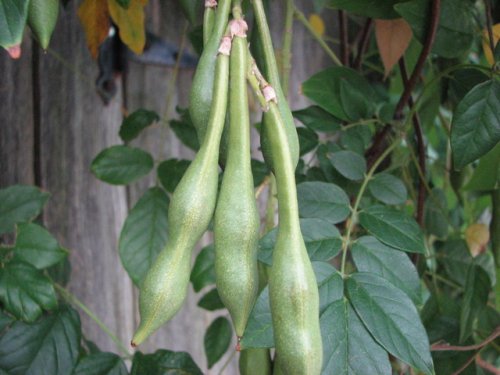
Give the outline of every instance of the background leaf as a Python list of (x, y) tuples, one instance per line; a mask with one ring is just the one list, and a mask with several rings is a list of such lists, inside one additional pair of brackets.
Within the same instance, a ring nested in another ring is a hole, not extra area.
[(161, 188), (156, 187), (148, 189), (130, 211), (121, 231), (118, 245), (121, 262), (135, 285), (139, 285), (146, 273), (149, 269), (159, 253), (163, 248), (167, 242), (168, 210), (169, 198)]
[[(465, 1), (443, 0), (441, 3), (438, 27), (434, 43), (431, 51), (445, 58), (452, 58), (459, 57), (469, 50), (472, 44), (474, 37), (473, 11), (472, 2)], [(416, 38), (423, 44), (424, 44), (431, 17), (431, 0), (413, 0), (396, 4), (394, 8), (410, 25)]]
[(347, 195), (341, 188), (334, 184), (321, 182), (305, 182), (297, 185), (297, 190), (300, 216), (304, 218), (317, 218), (325, 220), (333, 224), (340, 222), (346, 219), (350, 212), (349, 205), (349, 199)]
[(7, 310), (18, 318), (30, 322), (34, 322), (42, 313), (42, 309), (49, 310), (57, 307), (57, 300), (55, 292), (51, 282), (44, 274), (29, 264), (21, 262), (11, 261), (4, 267), (0, 269), (0, 299)]
[(177, 185), (180, 181), (185, 172), (190, 165), (190, 161), (188, 160), (169, 159), (159, 164), (157, 168), (157, 174), (160, 181), (162, 185), (168, 192), (173, 193)]
[(405, 202), (407, 198), (407, 190), (403, 182), (398, 178), (390, 174), (386, 173), (379, 173), (374, 176), (374, 178), (368, 182), (368, 190), (375, 198), (383, 203), (391, 205), (396, 205), (401, 204)]
[(322, 375), (358, 375), (374, 373), (379, 374), (391, 374), (391, 368), (387, 352), (375, 342), (346, 299), (341, 299), (331, 304), (330, 304), (321, 316), (320, 321), (323, 343), (323, 362)]
[(103, 352), (101, 353), (97, 353), (85, 356), (81, 359), (79, 361), (72, 375), (128, 375), (128, 372), (124, 362), (117, 354)]
[(308, 128), (316, 132), (332, 132), (340, 130), (340, 120), (336, 118), (332, 115), (318, 106), (311, 106), (304, 109), (295, 111), (292, 112), (293, 116), (301, 122)]
[(398, 3), (401, 0), (386, 0), (382, 1), (376, 0), (327, 0), (326, 2), (327, 6), (338, 9), (342, 9), (355, 14), (373, 18), (395, 18), (399, 16), (393, 9), (394, 4)]
[(346, 281), (348, 297), (358, 315), (377, 342), (391, 354), (426, 374), (433, 374), (433, 365), (428, 338), (417, 311), (415, 307), (406, 294), (381, 277), (370, 273), (354, 273)]
[(155, 122), (159, 121), (159, 116), (156, 112), (143, 109), (138, 109), (129, 115), (124, 119), (122, 123), (119, 131), (119, 135), (123, 141), (127, 142), (132, 140), (136, 138), (141, 132), (143, 130)]
[(313, 150), (318, 146), (319, 142), (318, 135), (313, 131), (307, 128), (301, 127), (296, 128), (299, 139), (299, 144), (300, 148), (299, 155), (302, 156)]
[(115, 24), (118, 26), (120, 38), (126, 46), (127, 45), (135, 54), (141, 54), (145, 45), (146, 38), (145, 37), (144, 14), (144, 5), (141, 0), (130, 0), (130, 4), (126, 9), (118, 4), (117, 0), (108, 0), (108, 5), (109, 13)]
[(460, 342), (463, 343), (472, 333), (472, 326), (486, 306), (488, 300), (488, 296), (491, 289), (491, 283), (488, 274), (479, 266), (472, 263), (468, 270), (465, 285), (465, 292), (461, 306), (460, 323)]
[(7, 48), (21, 44), (28, 13), (29, 0), (3, 0), (0, 9), (0, 47)]
[(425, 253), (425, 248), (423, 235), (418, 225), (414, 219), (401, 212), (389, 207), (376, 205), (366, 209), (359, 214), (359, 218), (361, 225), (376, 237), (382, 242), (390, 246), (403, 251), (421, 253)]
[(111, 24), (109, 18), (107, 2), (102, 0), (84, 0), (78, 8), (78, 16), (83, 26), (88, 47), (93, 58), (97, 58), (99, 46), (104, 42), (108, 35)]
[(57, 241), (45, 228), (33, 223), (20, 223), (17, 229), (16, 243), (13, 249), (14, 250), (15, 258), (30, 264), (39, 269), (43, 269), (58, 263), (64, 259), (68, 254), (67, 250), (60, 247)]
[(206, 331), (204, 339), (204, 346), (209, 368), (211, 368), (222, 357), (229, 347), (230, 343), (231, 343), (232, 333), (231, 325), (227, 319), (223, 317), (217, 317), (211, 324)]
[[(336, 227), (324, 220), (318, 219), (300, 219), (301, 230), (308, 253), (309, 257), (312, 261), (326, 261), (336, 256), (340, 251), (342, 243), (339, 231)], [(259, 240), (259, 260), (268, 265), (272, 265), (272, 253), (275, 244), (278, 228), (275, 227)]]
[(349, 68), (341, 67), (332, 67), (324, 70), (312, 76), (302, 84), (302, 91), (305, 96), (312, 100), (325, 110), (334, 116), (342, 120), (349, 121), (350, 119), (343, 106), (341, 94), (341, 82), (345, 80), (358, 92), (360, 97), (369, 98), (375, 97), (375, 93), (369, 83), (357, 72)]
[(13, 231), (15, 224), (31, 220), (40, 214), (42, 209), (50, 195), (34, 186), (20, 185), (14, 185), (0, 190), (0, 234), (2, 234)]
[(395, 249), (387, 246), (380, 242), (375, 237), (365, 236), (358, 239), (352, 248), (351, 253), (357, 269), (361, 272), (367, 272), (379, 275), (407, 294), (415, 304), (419, 305), (422, 301), (421, 296), (419, 275), (414, 265), (406, 254)]
[(92, 162), (91, 169), (95, 176), (101, 180), (110, 184), (118, 185), (127, 184), (147, 174), (153, 167), (154, 162), (152, 156), (141, 149), (121, 145), (117, 145), (105, 149), (98, 154)]
[(30, 0), (28, 14), (28, 23), (30, 28), (43, 49), (46, 50), (48, 46), (57, 22), (59, 11), (59, 0)]
[(159, 374), (168, 374), (203, 375), (202, 371), (199, 368), (188, 353), (184, 352), (175, 352), (161, 349), (152, 354), (144, 354), (140, 352), (136, 352), (133, 358), (132, 366), (130, 375)]
[(404, 53), (410, 42), (413, 34), (409, 25), (404, 19), (399, 18), (391, 20), (375, 19), (375, 32), (378, 49), (384, 66), (385, 76), (387, 77), (393, 67)]
[(341, 151), (333, 153), (329, 156), (330, 160), (335, 169), (343, 176), (351, 180), (358, 181), (363, 179), (366, 171), (366, 162), (364, 158), (357, 153), (350, 151)]
[(78, 358), (81, 335), (80, 320), (77, 312), (67, 306), (52, 314), (44, 317), (34, 324), (28, 324), (21, 322), (16, 322), (0, 339), (0, 368), (5, 369), (11, 375), (33, 374), (48, 375), (67, 375), (72, 372)]
[(191, 282), (195, 291), (198, 292), (204, 287), (215, 283), (215, 269), (214, 267), (215, 255), (213, 243), (203, 248), (198, 255), (195, 262), (191, 272), (190, 279)]
[(216, 288), (214, 288), (208, 292), (199, 300), (197, 305), (202, 308), (209, 311), (214, 311), (220, 309), (224, 309), (225, 307), (222, 301)]
[(452, 123), (451, 138), (451, 144), (453, 155), (454, 167), (460, 169), (464, 166), (485, 154), (500, 142), (500, 113), (497, 108), (500, 108), (500, 83), (496, 80), (491, 80), (480, 84), (473, 88), (462, 100), (458, 105), (455, 110)]

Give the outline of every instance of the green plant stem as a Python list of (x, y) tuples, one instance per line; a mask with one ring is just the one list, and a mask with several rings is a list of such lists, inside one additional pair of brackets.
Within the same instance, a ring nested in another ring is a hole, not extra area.
[(114, 334), (88, 307), (75, 296), (61, 285), (54, 283), (55, 288), (67, 302), (74, 305), (79, 308), (97, 324), (110, 338), (116, 345), (119, 350), (128, 358), (132, 357), (128, 350), (118, 338)]
[(313, 37), (319, 44), (336, 65), (341, 66), (343, 65), (335, 53), (326, 43), (321, 36), (317, 34), (303, 13), (295, 7), (295, 15), (299, 22), (301, 22), (311, 34)]
[(269, 177), (268, 197), (267, 199), (265, 219), (265, 232), (267, 232), (274, 228), (275, 224), (275, 216), (277, 204), (277, 200), (276, 195), (277, 197), (276, 181), (275, 177), (272, 173)]
[(465, 291), (463, 290), (465, 289), (458, 284), (457, 284), (435, 273), (436, 272), (425, 271), (425, 274), (429, 276), (435, 280), (439, 281), (444, 284), (449, 286), (461, 292)]
[(289, 81), (291, 70), (291, 60), (292, 56), (291, 51), (292, 46), (293, 28), (294, 4), (293, 0), (285, 0), (285, 25), (283, 35), (282, 60), (282, 77), (281, 75), (282, 89), (285, 97), (288, 97), (289, 85)]
[(366, 120), (361, 120), (356, 122), (350, 123), (346, 125), (341, 127), (340, 131), (345, 131), (349, 129), (353, 128), (357, 126), (364, 125), (368, 125), (376, 123), (381, 123), (381, 121), (377, 119), (368, 119)]
[(243, 17), (243, 15), (241, 5), (241, 0), (233, 0), (232, 3), (232, 14), (234, 19), (242, 19)]
[(383, 161), (400, 143), (400, 139), (399, 138), (392, 143), (374, 163), (366, 175), (361, 186), (356, 198), (354, 205), (352, 209), (351, 219), (348, 223), (345, 237), (343, 241), (342, 248), (341, 276), (345, 278), (345, 269), (347, 256), (347, 252), (350, 242), (353, 229), (357, 221), (358, 208), (369, 181), (372, 179), (373, 175), (378, 167)]

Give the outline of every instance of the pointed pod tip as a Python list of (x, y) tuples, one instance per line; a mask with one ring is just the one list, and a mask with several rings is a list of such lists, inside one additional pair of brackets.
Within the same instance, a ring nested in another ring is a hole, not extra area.
[(21, 56), (21, 45), (19, 44), (6, 48), (6, 49), (8, 53), (12, 59), (19, 59)]

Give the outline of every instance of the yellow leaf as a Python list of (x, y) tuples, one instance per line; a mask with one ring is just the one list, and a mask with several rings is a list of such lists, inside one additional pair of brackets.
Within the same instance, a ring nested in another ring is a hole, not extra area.
[(323, 21), (321, 17), (317, 14), (314, 13), (309, 16), (309, 22), (314, 31), (320, 36), (323, 36), (325, 31), (325, 26)]
[(118, 27), (121, 40), (134, 52), (138, 54), (142, 53), (145, 43), (144, 12), (144, 4), (147, 2), (143, 0), (131, 0), (128, 8), (126, 9), (122, 8), (115, 0), (108, 0), (108, 6), (111, 17)]
[(110, 27), (109, 14), (106, 2), (101, 0), (86, 0), (78, 7), (78, 16), (83, 26), (85, 32), (87, 44), (93, 58), (96, 58), (98, 54), (98, 48), (106, 38), (108, 35)]
[(376, 39), (380, 55), (384, 66), (385, 76), (389, 74), (392, 68), (398, 61), (404, 53), (410, 43), (412, 36), (412, 32), (410, 27), (404, 19), (401, 18), (397, 19), (388, 20), (376, 19), (375, 22), (375, 27)]
[(486, 246), (489, 240), (489, 229), (485, 224), (477, 223), (471, 225), (466, 229), (465, 236), (471, 255), (475, 257), (480, 254), (486, 250)]
[[(487, 29), (483, 29), (483, 41), (482, 43), (483, 51), (487, 60), (490, 65), (493, 65), (495, 61), (494, 60), (493, 54), (490, 47), (489, 41), (489, 37)], [(492, 28), (493, 38), (493, 44), (495, 47), (500, 38), (500, 23), (497, 23), (499, 24), (495, 24)]]

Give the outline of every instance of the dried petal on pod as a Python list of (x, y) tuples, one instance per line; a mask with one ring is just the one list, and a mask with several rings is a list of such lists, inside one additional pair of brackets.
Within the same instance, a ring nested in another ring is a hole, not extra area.
[(277, 103), (277, 98), (276, 93), (274, 89), (271, 85), (268, 85), (264, 87), (263, 86), (262, 91), (263, 95), (267, 102), (271, 102), (272, 101), (276, 103)]
[(217, 0), (205, 0), (205, 8), (216, 8), (217, 6)]
[(230, 55), (232, 40), (230, 36), (224, 36), (221, 40), (221, 42), (218, 51), (221, 54), (228, 56)]
[(246, 33), (248, 29), (248, 26), (245, 20), (241, 19), (235, 19), (231, 21), (230, 20), (229, 26), (231, 37), (237, 36), (240, 37), (246, 37), (247, 35)]

